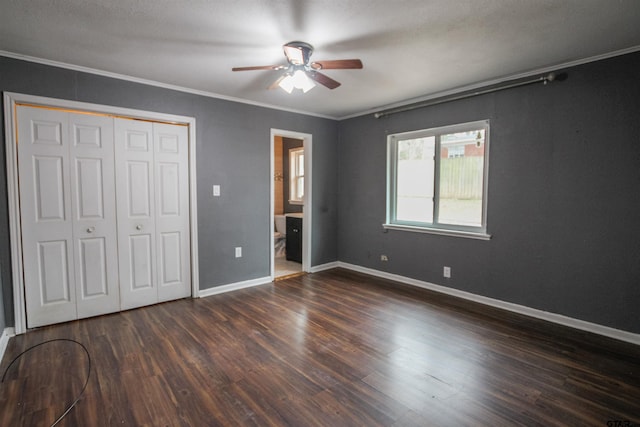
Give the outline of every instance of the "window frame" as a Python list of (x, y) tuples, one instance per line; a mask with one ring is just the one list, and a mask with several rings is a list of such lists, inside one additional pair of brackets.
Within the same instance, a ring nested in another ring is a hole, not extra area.
[[(386, 197), (386, 219), (383, 225), (384, 229), (391, 229), (435, 234), (488, 240), (492, 237), (487, 231), (488, 183), (490, 132), (490, 124), (488, 119), (407, 132), (391, 134), (387, 135), (387, 165), (386, 176), (387, 180)], [(441, 136), (446, 134), (476, 130), (485, 129), (484, 145), (481, 226), (470, 226), (442, 223), (438, 222), (440, 200), (439, 196), (441, 157)], [(433, 223), (398, 220), (396, 216), (397, 196), (398, 143), (404, 140), (435, 137), (434, 162)]]
[[(297, 147), (289, 150), (289, 198), (288, 202), (291, 204), (300, 205), (304, 205), (304, 173), (300, 176), (299, 171), (299, 157), (304, 155), (304, 147)], [(303, 179), (302, 192), (302, 197), (298, 198), (295, 196), (299, 188), (298, 184), (298, 180), (301, 176)]]

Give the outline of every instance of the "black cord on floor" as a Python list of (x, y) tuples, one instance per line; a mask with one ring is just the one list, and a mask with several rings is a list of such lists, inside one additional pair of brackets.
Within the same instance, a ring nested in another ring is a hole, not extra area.
[(88, 363), (87, 376), (84, 384), (77, 398), (73, 402), (55, 422), (50, 426), (52, 427), (56, 426), (71, 410), (81, 398), (89, 382), (91, 371), (91, 359), (90, 354), (85, 346), (80, 342), (70, 339), (59, 338), (61, 339), (51, 339), (32, 346), (23, 351), (12, 360), (4, 371), (2, 378), (0, 382), (4, 382), (6, 374), (12, 365), (26, 353), (42, 345), (54, 342), (64, 341), (73, 343), (79, 345), (83, 349), (86, 354)]

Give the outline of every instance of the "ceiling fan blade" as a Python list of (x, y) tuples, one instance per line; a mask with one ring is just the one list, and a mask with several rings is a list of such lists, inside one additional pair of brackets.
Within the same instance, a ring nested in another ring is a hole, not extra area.
[(281, 70), (286, 68), (285, 66), (279, 65), (269, 65), (265, 66), (258, 66), (240, 67), (236, 67), (232, 68), (232, 71), (244, 71), (265, 70)]
[(290, 63), (296, 65), (302, 65), (305, 61), (304, 57), (303, 52), (300, 48), (294, 46), (284, 45), (283, 47), (285, 55)]
[(342, 60), (336, 60), (316, 61), (311, 64), (311, 67), (316, 70), (337, 69), (362, 69), (363, 65), (360, 59), (346, 59)]
[(334, 89), (341, 85), (342, 84), (333, 79), (323, 74), (318, 72), (313, 71), (308, 73), (307, 73), (310, 78), (323, 85), (330, 89)]

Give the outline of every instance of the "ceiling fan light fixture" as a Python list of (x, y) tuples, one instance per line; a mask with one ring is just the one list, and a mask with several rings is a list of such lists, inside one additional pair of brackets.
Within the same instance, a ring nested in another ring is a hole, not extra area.
[(308, 76), (306, 72), (302, 70), (297, 70), (293, 75), (294, 87), (300, 89), (305, 93), (316, 86), (312, 79)]
[(312, 89), (315, 85), (312, 79), (307, 75), (305, 71), (298, 69), (293, 74), (289, 74), (278, 83), (281, 88), (289, 93), (291, 93), (294, 88), (302, 90), (305, 93)]
[(287, 75), (277, 84), (284, 90), (290, 94), (294, 88), (294, 84), (292, 75)]

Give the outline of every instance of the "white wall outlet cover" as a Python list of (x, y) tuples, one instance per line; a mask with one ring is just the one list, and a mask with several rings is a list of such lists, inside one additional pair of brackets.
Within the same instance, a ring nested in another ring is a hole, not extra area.
[(450, 278), (451, 276), (451, 268), (447, 266), (444, 266), (443, 269), (443, 276), (446, 278)]
[(220, 196), (220, 185), (213, 185), (213, 196)]
[(235, 250), (235, 257), (237, 258), (242, 257), (242, 247), (236, 247)]

